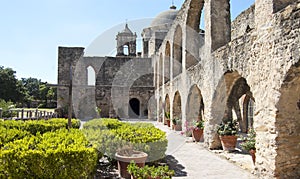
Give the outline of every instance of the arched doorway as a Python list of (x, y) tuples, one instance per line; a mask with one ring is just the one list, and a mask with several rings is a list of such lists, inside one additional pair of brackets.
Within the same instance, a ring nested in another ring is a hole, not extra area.
[(203, 100), (200, 89), (196, 86), (198, 85), (193, 85), (190, 89), (190, 91), (188, 97), (187, 105), (186, 110), (186, 121), (187, 119), (186, 127), (190, 127), (192, 126), (194, 121), (203, 120), (204, 110), (204, 105)]
[(177, 91), (175, 94), (173, 102), (173, 118), (171, 119), (177, 119), (181, 122), (182, 121), (182, 117), (181, 102), (181, 97), (179, 92)]
[(177, 76), (182, 73), (182, 29), (180, 25), (179, 24), (176, 28), (174, 36), (173, 49), (173, 78)]
[(129, 105), (129, 117), (139, 117), (140, 115), (140, 101), (136, 98), (132, 98), (131, 100), (130, 98)]

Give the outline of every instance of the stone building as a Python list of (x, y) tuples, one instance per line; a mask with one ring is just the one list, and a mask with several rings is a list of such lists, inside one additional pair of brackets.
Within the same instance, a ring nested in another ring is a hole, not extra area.
[[(74, 67), (76, 63), (82, 67), (79, 73), (74, 72), (75, 84), (79, 81), (86, 81), (86, 75), (75, 76), (81, 74), (86, 74), (87, 67), (91, 66), (96, 72), (97, 79), (95, 88), (81, 88), (82, 83), (78, 84), (77, 95), (83, 98), (72, 107), (83, 105), (92, 98), (96, 98), (94, 106), (100, 107), (105, 116), (112, 114), (128, 117), (130, 113), (130, 101), (137, 98), (140, 102), (139, 108), (143, 114), (138, 116), (154, 115), (156, 119), (163, 120), (164, 112), (170, 112), (172, 118), (181, 118), (184, 129), (184, 124), (191, 125), (192, 121), (199, 120), (205, 120), (204, 137), (204, 144), (211, 149), (219, 148), (221, 144), (216, 131), (216, 126), (224, 119), (233, 118), (239, 121), (240, 132), (247, 132), (248, 127), (253, 127), (256, 132), (256, 156), (255, 174), (261, 178), (296, 178), (300, 176), (300, 54), (300, 0), (255, 0), (255, 4), (243, 12), (231, 23), (230, 18), (230, 0), (186, 0), (179, 10), (173, 8), (160, 14), (149, 27), (143, 30), (143, 48), (142, 57), (138, 56), (130, 60), (126, 56), (108, 57), (83, 57), (83, 48), (59, 48), (59, 84), (68, 84), (66, 76), (69, 72), (70, 65)], [(60, 89), (59, 96), (66, 100), (67, 89)], [(200, 29), (200, 17), (204, 15), (205, 29)], [(133, 71), (133, 76), (127, 71)], [(121, 71), (114, 68), (119, 66)], [(152, 101), (156, 101), (154, 107)]]
[[(126, 23), (124, 30), (116, 35), (117, 47), (117, 52), (116, 57), (84, 57), (84, 48), (59, 47), (58, 62), (58, 83), (60, 86), (68, 86), (70, 83), (70, 72), (72, 75), (72, 96), (74, 115), (81, 119), (89, 119), (99, 117), (99, 114), (96, 109), (101, 109), (101, 117), (139, 118), (155, 118), (147, 111), (152, 109), (152, 113), (155, 112), (154, 105), (155, 100), (150, 98), (154, 96), (153, 75), (152, 61), (151, 58), (144, 58), (137, 56), (136, 47), (136, 41), (137, 35), (130, 30)], [(65, 87), (58, 88), (58, 108), (67, 108), (69, 99), (69, 90)], [(89, 78), (95, 78), (94, 84), (89, 84)], [(89, 74), (89, 70), (95, 73)]]
[[(180, 118), (183, 124), (190, 125), (192, 121), (200, 119), (205, 121), (204, 136), (204, 141), (207, 147), (211, 149), (220, 147), (220, 142), (215, 128), (223, 119), (234, 118), (239, 122), (240, 132), (247, 132), (247, 128), (253, 126), (257, 134), (256, 141), (256, 149), (257, 160), (255, 168), (255, 173), (262, 178), (296, 178), (300, 176), (300, 107), (299, 102), (300, 96), (299, 55), (300, 23), (300, 0), (256, 0), (254, 5), (240, 14), (234, 21), (230, 23), (230, 0), (186, 0), (164, 38), (160, 47), (153, 58), (155, 77), (155, 95), (157, 102), (158, 115), (169, 111), (172, 117)], [(204, 15), (205, 23), (204, 36), (199, 28), (201, 15)]]

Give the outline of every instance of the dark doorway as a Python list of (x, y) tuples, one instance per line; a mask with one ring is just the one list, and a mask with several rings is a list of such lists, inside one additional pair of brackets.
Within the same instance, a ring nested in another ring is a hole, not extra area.
[(129, 110), (129, 117), (139, 117), (140, 113), (140, 101), (138, 99), (134, 98), (132, 98), (129, 102), (130, 107)]

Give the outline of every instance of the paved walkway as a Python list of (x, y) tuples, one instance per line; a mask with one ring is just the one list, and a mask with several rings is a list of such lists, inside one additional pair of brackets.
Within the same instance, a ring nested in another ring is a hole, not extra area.
[(190, 138), (185, 137), (174, 131), (169, 129), (168, 127), (160, 123), (154, 122), (155, 126), (166, 132), (168, 140), (168, 145), (167, 154), (168, 162), (171, 166), (176, 172), (176, 176), (173, 178), (204, 179), (251, 179), (256, 177), (246, 170), (244, 170), (234, 164), (223, 158), (204, 148), (201, 143), (196, 143), (192, 142)]

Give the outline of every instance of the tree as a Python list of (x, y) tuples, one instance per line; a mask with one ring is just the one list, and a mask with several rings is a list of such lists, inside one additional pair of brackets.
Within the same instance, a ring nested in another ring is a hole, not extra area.
[(10, 68), (5, 68), (2, 66), (0, 66), (0, 99), (4, 99), (5, 101), (9, 101), (16, 102), (21, 101), (23, 97), (22, 88), (22, 86), (18, 81), (15, 75), (16, 72)]

